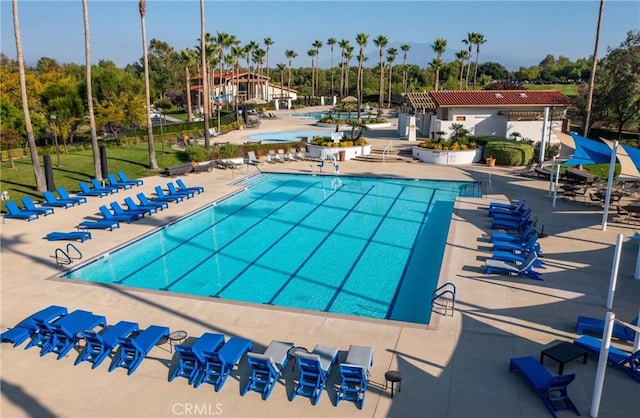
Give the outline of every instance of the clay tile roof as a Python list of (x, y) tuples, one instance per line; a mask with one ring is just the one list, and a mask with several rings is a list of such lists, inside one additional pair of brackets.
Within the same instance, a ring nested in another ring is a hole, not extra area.
[(438, 107), (469, 106), (479, 107), (486, 106), (496, 107), (502, 105), (511, 107), (518, 106), (567, 106), (572, 103), (571, 99), (558, 91), (552, 90), (482, 90), (478, 91), (433, 91), (429, 93)]

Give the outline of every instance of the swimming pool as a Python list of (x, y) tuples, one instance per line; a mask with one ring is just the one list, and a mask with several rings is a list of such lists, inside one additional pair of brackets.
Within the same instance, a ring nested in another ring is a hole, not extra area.
[(306, 130), (286, 131), (272, 132), (252, 135), (248, 137), (249, 141), (254, 142), (266, 143), (285, 142), (293, 142), (300, 141), (303, 137), (307, 137), (309, 141), (315, 136), (330, 136), (333, 129), (328, 130)]
[(101, 257), (66, 274), (67, 279), (117, 285), (308, 310), (404, 321), (427, 324), (430, 317), (430, 297), (437, 283), (455, 198), (474, 188), (469, 183), (286, 174), (261, 174), (247, 181), (245, 190)]
[[(296, 117), (301, 117), (318, 120), (329, 115), (329, 112), (299, 112), (293, 113), (290, 115)], [(331, 117), (335, 119), (357, 119), (357, 111), (352, 111), (351, 113), (347, 112), (331, 112)], [(361, 112), (361, 116), (366, 119), (368, 116), (375, 117), (377, 113), (367, 112)]]

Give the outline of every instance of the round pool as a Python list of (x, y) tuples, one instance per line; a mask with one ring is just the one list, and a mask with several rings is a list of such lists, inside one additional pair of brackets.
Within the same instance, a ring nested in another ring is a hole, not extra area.
[(310, 141), (315, 136), (330, 136), (333, 130), (296, 130), (294, 131), (288, 131), (272, 132), (252, 135), (247, 138), (249, 142), (271, 143), (284, 142), (296, 142), (302, 140), (305, 136)]

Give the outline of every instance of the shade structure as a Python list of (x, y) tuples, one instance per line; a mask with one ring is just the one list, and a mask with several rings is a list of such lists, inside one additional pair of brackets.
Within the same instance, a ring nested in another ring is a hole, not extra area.
[(254, 105), (267, 104), (268, 102), (262, 99), (254, 97), (244, 101), (242, 104), (247, 105)]
[(341, 100), (341, 103), (355, 103), (359, 100), (355, 97), (351, 96), (347, 96)]
[[(640, 173), (639, 169), (640, 165), (640, 149), (628, 146), (623, 144), (618, 146), (616, 153), (617, 159), (621, 167), (621, 171), (618, 180), (627, 180), (640, 178)], [(602, 138), (599, 138), (611, 149), (613, 149), (613, 142)]]

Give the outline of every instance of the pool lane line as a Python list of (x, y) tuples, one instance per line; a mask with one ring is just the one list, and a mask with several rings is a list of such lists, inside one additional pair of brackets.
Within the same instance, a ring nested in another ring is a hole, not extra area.
[(309, 254), (277, 291), (266, 304), (273, 304), (275, 300), (284, 290), (300, 271), (309, 261), (318, 250), (334, 233), (337, 228), (347, 219), (354, 207), (361, 203), (363, 199), (369, 195), (376, 187), (376, 185), (371, 185), (367, 191), (352, 205), (350, 210), (345, 211), (345, 213), (332, 229), (326, 233), (324, 238), (316, 245), (314, 250), (309, 252)]
[(406, 189), (405, 187), (401, 187), (400, 191), (396, 195), (385, 212), (384, 216), (382, 216), (378, 223), (358, 255), (355, 259), (351, 266), (338, 287), (335, 291), (333, 296), (330, 299), (323, 311), (329, 312), (334, 303), (348, 281), (359, 262), (363, 257), (366, 251), (369, 247), (373, 239), (386, 220), (387, 216), (397, 203), (400, 197)]
[[(391, 319), (391, 315), (396, 304), (399, 296), (400, 290), (405, 279), (408, 267), (410, 265), (414, 255), (417, 241), (421, 235), (419, 232), (414, 239), (414, 242), (412, 247), (408, 258), (402, 273), (402, 275), (388, 309), (385, 319)], [(433, 190), (432, 194), (426, 209), (424, 213), (422, 223), (424, 228), (429, 211), (432, 208), (435, 197), (437, 190)], [(442, 258), (440, 262), (442, 266)]]
[[(324, 204), (336, 194), (343, 186), (338, 189), (332, 190), (331, 194), (326, 197), (297, 222), (291, 225), (291, 227), (285, 232), (281, 234), (279, 238), (247, 264), (247, 266), (241, 270), (230, 280), (214, 294), (210, 295), (210, 297), (215, 297), (222, 298), (221, 293), (225, 291), (228, 288), (237, 280), (250, 268), (257, 264), (258, 260), (260, 259), (291, 232), (310, 216), (314, 212), (324, 206)], [(264, 302), (265, 304), (269, 304), (271, 302)]]

